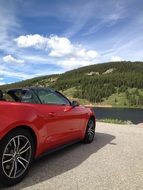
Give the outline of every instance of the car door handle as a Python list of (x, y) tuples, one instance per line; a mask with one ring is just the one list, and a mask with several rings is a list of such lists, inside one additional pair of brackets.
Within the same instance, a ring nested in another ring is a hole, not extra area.
[(52, 112), (48, 113), (49, 118), (50, 117), (52, 117), (56, 116), (56, 113), (55, 112)]

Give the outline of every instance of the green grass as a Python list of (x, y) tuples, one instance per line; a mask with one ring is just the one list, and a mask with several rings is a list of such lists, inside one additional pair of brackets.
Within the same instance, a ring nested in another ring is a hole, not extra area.
[(61, 92), (63, 93), (63, 94), (69, 98), (73, 98), (74, 97), (74, 93), (78, 90), (74, 87), (67, 89)]
[(132, 124), (132, 122), (130, 121), (125, 121), (117, 119), (106, 118), (104, 119), (100, 119), (96, 121), (108, 123), (119, 124)]
[(111, 105), (115, 107), (122, 107), (129, 106), (128, 103), (127, 99), (126, 98), (126, 94), (125, 93), (121, 93), (117, 94), (119, 93), (115, 93), (113, 94), (106, 99), (105, 97), (103, 103), (103, 104), (107, 104)]
[[(143, 106), (134, 106), (136, 105), (132, 106), (130, 105), (128, 100), (126, 96), (126, 93), (124, 92), (120, 93), (115, 93), (108, 97), (109, 98), (104, 98), (102, 104), (105, 105), (103, 104), (108, 105), (112, 105), (114, 107), (118, 107), (133, 108), (143, 108)], [(137, 88), (128, 88), (129, 93), (132, 93), (130, 94), (134, 93)], [(138, 89), (140, 95), (143, 95), (143, 89)], [(136, 98), (138, 98), (137, 96), (136, 94)]]

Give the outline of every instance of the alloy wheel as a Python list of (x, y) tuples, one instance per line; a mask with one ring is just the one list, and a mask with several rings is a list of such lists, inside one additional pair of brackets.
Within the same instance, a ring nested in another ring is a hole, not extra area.
[(20, 177), (26, 170), (30, 162), (32, 151), (31, 144), (29, 140), (26, 136), (20, 135), (13, 137), (7, 144), (4, 150), (2, 158), (2, 165), (3, 171), (7, 177), (15, 179), (16, 178)]
[(87, 131), (89, 138), (89, 140), (92, 140), (94, 138), (95, 130), (95, 125), (93, 120), (91, 120), (93, 119), (89, 120), (88, 127), (88, 131)]

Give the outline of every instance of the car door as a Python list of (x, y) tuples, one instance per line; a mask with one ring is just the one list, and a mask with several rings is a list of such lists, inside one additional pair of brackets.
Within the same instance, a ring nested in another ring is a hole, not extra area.
[(38, 109), (42, 114), (46, 122), (47, 138), (45, 143), (47, 148), (52, 148), (79, 138), (81, 133), (80, 129), (82, 116), (79, 111), (80, 110), (76, 107), (72, 107), (68, 99), (63, 96), (59, 93), (53, 90), (49, 89), (44, 89), (42, 88), (35, 91), (40, 100), (42, 104), (38, 104)]

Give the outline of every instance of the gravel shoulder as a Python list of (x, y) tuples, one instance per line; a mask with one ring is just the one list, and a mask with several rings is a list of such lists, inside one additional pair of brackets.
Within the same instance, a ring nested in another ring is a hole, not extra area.
[(126, 190), (137, 190), (143, 189), (143, 125), (134, 126), (132, 125), (121, 125), (102, 123), (97, 122), (96, 135), (94, 142), (92, 144), (86, 145), (78, 143), (53, 154), (44, 157), (36, 161), (33, 165), (28, 176), (19, 184), (14, 187), (8, 188), (10, 190), (16, 190), (20, 189), (31, 190), (99, 190), (118, 190), (122, 189)]

